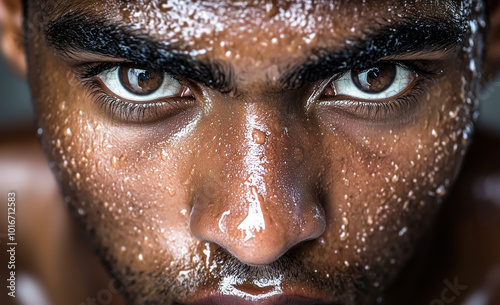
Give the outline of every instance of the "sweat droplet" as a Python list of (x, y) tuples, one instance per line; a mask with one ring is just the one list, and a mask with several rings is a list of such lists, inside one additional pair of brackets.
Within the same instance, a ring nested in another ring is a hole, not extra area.
[(259, 130), (255, 129), (254, 130), (252, 134), (252, 137), (255, 142), (256, 143), (260, 145), (264, 144), (266, 139), (266, 137), (265, 133)]
[(168, 192), (170, 196), (174, 196), (176, 194), (175, 190), (169, 187), (167, 187)]
[(266, 14), (271, 18), (275, 16), (279, 11), (279, 9), (275, 0), (274, 0), (270, 2), (272, 3), (267, 3), (266, 6)]
[(449, 111), (449, 117), (452, 119), (456, 118), (458, 114), (459, 110), (459, 108), (458, 108), (454, 111)]
[(349, 223), (348, 219), (345, 217), (343, 217), (342, 220), (344, 225), (348, 225)]
[(436, 190), (436, 194), (440, 197), (444, 196), (446, 193), (446, 187), (443, 185), (439, 186)]
[(115, 169), (119, 169), (121, 168), (119, 160), (120, 159), (116, 156), (112, 156), (111, 161), (112, 164)]
[(296, 160), (300, 162), (301, 161), (303, 160), (303, 152), (301, 148), (295, 148), (294, 151), (294, 156)]
[(168, 155), (166, 151), (164, 150), (162, 150), (161, 155), (162, 160), (164, 161), (168, 160)]

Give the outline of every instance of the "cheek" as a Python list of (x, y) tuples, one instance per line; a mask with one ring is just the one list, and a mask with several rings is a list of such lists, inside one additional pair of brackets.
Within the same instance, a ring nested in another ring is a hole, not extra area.
[[(43, 131), (42, 142), (52, 168), (63, 190), (66, 200), (79, 222), (89, 234), (94, 244), (101, 252), (103, 259), (113, 263), (115, 271), (129, 266), (132, 271), (162, 269), (169, 267), (170, 272), (176, 272), (169, 264), (175, 260), (178, 266), (189, 266), (193, 264), (189, 254), (198, 252), (199, 242), (192, 238), (188, 225), (189, 197), (187, 188), (192, 170), (186, 161), (187, 155), (180, 152), (186, 147), (163, 141), (163, 137), (140, 127), (131, 127), (110, 123), (80, 88), (70, 83), (61, 75), (53, 75), (49, 78), (49, 66), (57, 67), (59, 71), (66, 71), (50, 58), (46, 61), (38, 60), (40, 70), (47, 72), (38, 76), (33, 87), (33, 94), (40, 127)], [(54, 83), (59, 84), (57, 88), (52, 87)]]
[(324, 155), (330, 158), (328, 170), (325, 174), (328, 191), (326, 198), (328, 210), (328, 227), (323, 237), (340, 263), (350, 266), (363, 266), (377, 274), (387, 274), (387, 270), (398, 270), (394, 265), (403, 265), (415, 247), (417, 240), (431, 223), (458, 171), (470, 137), (472, 126), (474, 91), (466, 85), (472, 80), (462, 71), (453, 71), (428, 88), (428, 94), (420, 100), (421, 105), (411, 115), (412, 119), (404, 123), (378, 124), (329, 117), (325, 111), (319, 115), (321, 121), (335, 122), (337, 129), (325, 128), (326, 141)]

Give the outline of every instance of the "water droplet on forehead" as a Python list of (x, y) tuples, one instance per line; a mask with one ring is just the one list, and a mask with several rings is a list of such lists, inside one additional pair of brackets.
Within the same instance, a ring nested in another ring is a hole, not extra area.
[(348, 218), (344, 216), (342, 219), (343, 224), (347, 226), (349, 223), (349, 222)]
[(391, 180), (393, 183), (397, 183), (399, 180), (399, 176), (398, 175), (394, 175)]

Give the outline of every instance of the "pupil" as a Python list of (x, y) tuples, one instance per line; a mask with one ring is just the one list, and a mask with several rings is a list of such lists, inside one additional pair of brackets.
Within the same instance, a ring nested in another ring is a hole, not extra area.
[(353, 70), (351, 76), (352, 80), (357, 87), (363, 92), (371, 94), (375, 94), (383, 92), (389, 88), (393, 83), (395, 79), (397, 70), (395, 65), (391, 63), (380, 63), (375, 66), (368, 69), (360, 70)]
[(150, 74), (149, 71), (145, 70), (141, 70), (144, 71), (138, 74), (139, 81), (145, 81), (149, 79), (150, 78)]
[(131, 93), (137, 95), (147, 95), (151, 94), (160, 89), (163, 83), (164, 77), (163, 73), (154, 70), (136, 66), (137, 65), (129, 65), (125, 66), (121, 66), (118, 72), (120, 81), (123, 87)]
[(371, 79), (375, 79), (379, 77), (380, 73), (379, 69), (378, 68), (374, 68), (368, 72), (368, 77)]

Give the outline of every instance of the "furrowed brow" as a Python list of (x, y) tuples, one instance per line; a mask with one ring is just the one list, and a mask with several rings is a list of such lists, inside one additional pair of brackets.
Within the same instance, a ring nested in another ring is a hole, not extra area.
[(63, 54), (73, 54), (81, 52), (101, 55), (124, 59), (144, 65), (195, 81), (222, 92), (230, 92), (235, 90), (232, 78), (232, 71), (230, 67), (218, 63), (196, 60), (190, 56), (181, 54), (173, 46), (155, 41), (154, 39), (134, 32), (129, 26), (110, 23), (81, 11), (75, 11), (60, 17), (49, 23), (45, 34), (48, 45)]
[(323, 50), (316, 50), (315, 59), (298, 65), (289, 69), (280, 79), (281, 86), (286, 89), (294, 89), (299, 88), (305, 84), (315, 82), (352, 69), (358, 69), (369, 68), (379, 61), (390, 56), (399, 56), (413, 54), (421, 54), (455, 49), (463, 40), (466, 32), (465, 28), (458, 25), (457, 21), (447, 20), (406, 20), (397, 24), (380, 26), (373, 34), (367, 34), (365, 38), (346, 41), (344, 48), (330, 52)]

